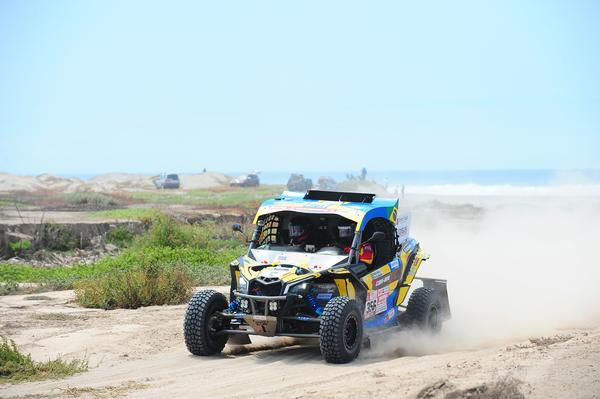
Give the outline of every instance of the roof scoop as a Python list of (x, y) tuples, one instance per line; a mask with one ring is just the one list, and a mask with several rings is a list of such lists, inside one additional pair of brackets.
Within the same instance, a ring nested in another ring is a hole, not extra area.
[(345, 202), (368, 203), (372, 203), (376, 195), (368, 193), (341, 192), (333, 191), (310, 190), (304, 196), (304, 200), (313, 200), (334, 201)]

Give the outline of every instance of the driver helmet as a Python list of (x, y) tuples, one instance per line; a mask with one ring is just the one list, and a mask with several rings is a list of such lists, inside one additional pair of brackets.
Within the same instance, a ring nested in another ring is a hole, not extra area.
[(310, 227), (310, 221), (305, 217), (298, 216), (300, 217), (294, 217), (289, 223), (288, 229), (289, 233), (290, 243), (294, 245), (301, 245), (305, 244), (308, 239)]

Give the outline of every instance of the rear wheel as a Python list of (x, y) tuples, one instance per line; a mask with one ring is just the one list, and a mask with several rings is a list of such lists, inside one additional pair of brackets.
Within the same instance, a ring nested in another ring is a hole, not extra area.
[(207, 356), (216, 354), (222, 351), (228, 339), (228, 334), (218, 335), (216, 333), (223, 328), (220, 318), (216, 317), (218, 312), (226, 309), (228, 305), (227, 300), (223, 294), (212, 290), (203, 290), (194, 294), (189, 303), (184, 320), (184, 336), (186, 347), (192, 354), (202, 356)]
[(442, 324), (442, 308), (441, 301), (434, 289), (422, 287), (416, 289), (412, 294), (409, 300), (406, 311), (407, 320), (409, 324), (420, 329), (433, 333), (437, 333), (441, 330)]
[(336, 297), (329, 301), (325, 308), (321, 317), (320, 330), (320, 349), (327, 362), (332, 363), (346, 363), (351, 361), (357, 357), (361, 349), (363, 332), (363, 323), (361, 314), (357, 302), (347, 297)]

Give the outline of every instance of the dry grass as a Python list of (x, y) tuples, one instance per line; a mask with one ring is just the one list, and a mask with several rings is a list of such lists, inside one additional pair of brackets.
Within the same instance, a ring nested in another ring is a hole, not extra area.
[(3, 337), (0, 346), (0, 383), (7, 382), (12, 382), (33, 381), (37, 380), (59, 378), (68, 376), (88, 370), (88, 366), (87, 361), (77, 359), (69, 361), (65, 361), (60, 358), (43, 362), (37, 362), (32, 360), (31, 356), (21, 353), (12, 340), (10, 341)]

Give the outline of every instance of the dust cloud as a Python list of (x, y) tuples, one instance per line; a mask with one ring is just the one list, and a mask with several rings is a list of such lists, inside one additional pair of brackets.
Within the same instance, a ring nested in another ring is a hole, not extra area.
[(432, 337), (409, 331), (394, 334), (378, 341), (366, 356), (392, 355), (417, 355), (447, 351), (475, 349), (536, 336), (557, 334), (563, 329), (597, 326), (600, 322), (600, 197), (534, 198), (497, 197), (477, 200), (474, 207), (484, 210), (471, 218), (458, 218), (450, 212), (426, 212), (413, 214), (413, 228), (411, 233), (432, 256), (419, 271), (420, 276), (447, 279), (452, 316), (440, 335)]

